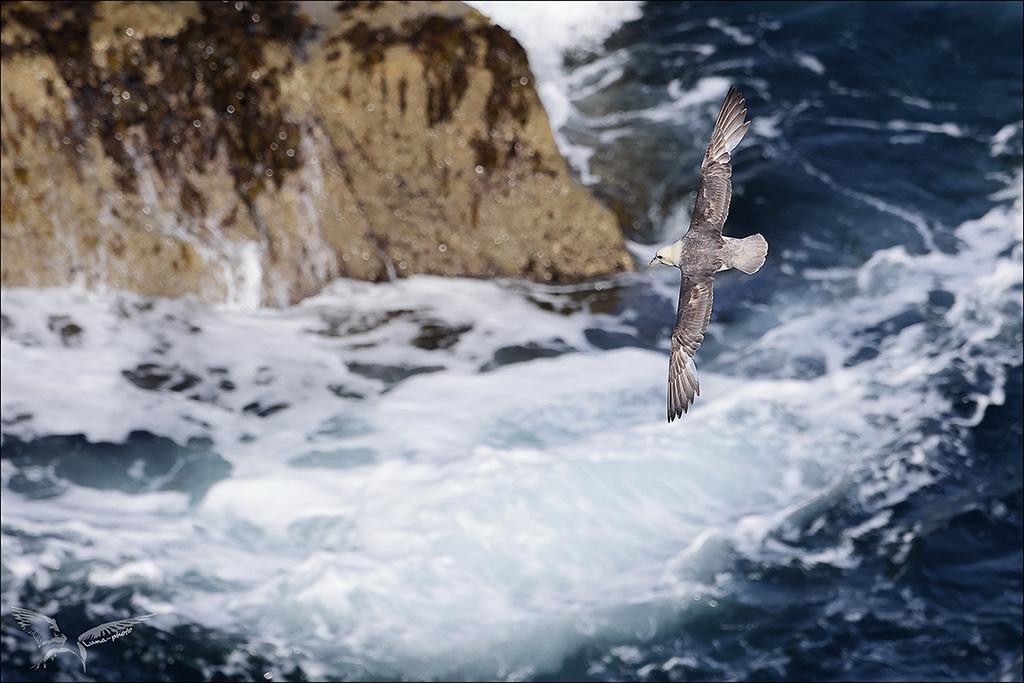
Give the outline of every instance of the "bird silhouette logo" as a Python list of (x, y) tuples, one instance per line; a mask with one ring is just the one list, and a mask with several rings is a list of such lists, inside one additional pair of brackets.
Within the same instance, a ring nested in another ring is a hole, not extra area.
[(67, 651), (81, 659), (84, 673), (86, 671), (87, 649), (98, 644), (114, 641), (132, 632), (134, 626), (156, 615), (152, 614), (104, 623), (82, 633), (77, 639), (77, 651), (69, 647), (68, 639), (60, 630), (55, 620), (43, 614), (15, 606), (12, 610), (15, 619), (21, 628), (28, 633), (36, 640), (38, 647), (45, 648), (43, 658), (31, 668), (45, 667), (47, 661), (55, 659), (57, 654)]

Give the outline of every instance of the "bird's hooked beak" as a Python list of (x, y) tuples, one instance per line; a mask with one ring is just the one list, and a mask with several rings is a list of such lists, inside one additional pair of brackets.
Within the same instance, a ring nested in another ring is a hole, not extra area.
[(658, 261), (658, 257), (656, 256), (649, 262), (649, 266), (654, 266), (657, 261)]

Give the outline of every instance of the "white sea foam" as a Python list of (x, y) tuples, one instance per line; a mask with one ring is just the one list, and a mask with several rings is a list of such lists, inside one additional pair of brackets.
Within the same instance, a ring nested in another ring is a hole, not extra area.
[(820, 60), (812, 55), (803, 52), (799, 52), (794, 55), (798, 64), (818, 75), (824, 75), (826, 69)]
[(742, 30), (729, 24), (723, 20), (718, 18), (711, 18), (707, 23), (709, 27), (716, 29), (720, 31), (732, 39), (738, 45), (751, 45), (757, 42), (755, 38)]
[[(913, 254), (899, 246), (876, 252), (859, 267), (810, 273), (836, 295), (823, 309), (781, 294), (772, 304), (770, 331), (713, 319), (708, 336), (729, 340), (714, 360), (698, 354), (702, 396), (682, 421), (664, 424), (667, 347), (602, 350), (588, 341), (588, 328), (629, 332), (627, 320), (592, 311), (578, 301), (593, 291), (420, 276), (378, 285), (341, 281), (297, 307), (261, 310), (67, 290), (3, 289), (1, 409), (6, 439), (82, 433), (91, 441), (121, 442), (138, 429), (183, 443), (204, 436), (233, 469), (196, 502), (180, 491), (119, 492), (70, 483), (55, 496), (38, 500), (11, 487), (15, 476), (48, 474), (1, 460), (5, 613), (26, 584), (43, 593), (87, 566), (88, 584), (134, 591), (139, 612), (175, 610), (171, 623), (195, 624), (240, 638), (230, 661), (242, 668), (253, 652), (277, 663), (294, 657), (309, 678), (520, 679), (556, 668), (582, 644), (623, 635), (642, 639), (685, 618), (686, 609), (726, 583), (732, 557), (804, 566), (856, 564), (853, 543), (876, 532), (898, 539), (914, 535), (892, 525), (890, 507), (935, 480), (927, 466), (944, 443), (920, 428), (926, 417), (974, 425), (987, 405), (1003, 401), (1001, 367), (1021, 363), (1022, 183), (1019, 171), (998, 198), (1006, 202), (957, 229), (958, 252)], [(864, 517), (810, 553), (789, 542), (786, 531), (802, 519), (813, 529), (818, 508), (848, 485), (870, 506)], [(977, 411), (955, 415), (936, 378), (960, 361), (996, 379), (971, 390)], [(672, 85), (658, 109), (716, 108), (726, 84), (706, 77), (693, 92)], [(668, 270), (613, 278), (606, 285), (643, 285), (670, 312), (677, 294), (677, 275)], [(171, 378), (148, 390), (124, 375), (154, 365)], [(881, 335), (875, 330), (904, 312), (922, 312), (923, 320)], [(904, 209), (858, 193), (867, 206), (922, 222)], [(617, 68), (613, 57), (580, 77), (600, 80)], [(948, 309), (930, 309), (929, 296), (938, 289), (952, 295)], [(520, 363), (497, 364), (494, 358), (512, 347), (526, 354)], [(957, 129), (902, 127), (929, 135), (956, 136)], [(807, 377), (794, 369), (809, 358), (821, 367)], [(1012, 141), (1013, 130), (995, 135), (993, 149)], [(863, 345), (878, 354), (849, 362)], [(638, 652), (625, 646), (616, 655), (631, 662)]]
[[(594, 637), (630, 636), (682, 619), (681, 604), (714, 588), (732, 553), (773, 561), (852, 566), (853, 540), (885, 528), (888, 508), (933, 480), (924, 465), (942, 442), (917, 436), (919, 418), (949, 413), (948, 401), (934, 390), (936, 373), (977, 347), (995, 370), (1020, 360), (1021, 281), (1020, 208), (1016, 201), (959, 227), (960, 253), (911, 255), (898, 247), (876, 253), (852, 278), (848, 300), (797, 317), (701, 366), (702, 397), (680, 424), (663, 423), (665, 352), (628, 348), (603, 352), (587, 344), (584, 328), (614, 322), (599, 313), (553, 313), (530, 302), (547, 291), (529, 285), (419, 277), (381, 285), (343, 282), (302, 305), (283, 311), (241, 311), (170, 301), (53, 290), (4, 290), (3, 406), (8, 435), (75, 434), (117, 441), (138, 428), (177, 439), (207, 434), (234, 469), (191, 508), (182, 493), (123, 494), (73, 485), (56, 499), (38, 501), (5, 491), (4, 528), (51, 540), (32, 570), (6, 561), (15, 583), (38, 576), (61, 549), (88, 564), (95, 585), (145, 587), (142, 595), (180, 584), (208, 586), (173, 599), (175, 618), (240, 635), (239, 647), (265, 654), (298, 647), (307, 674), (490, 678), (534, 675), (556, 667), (565, 655)], [(862, 522), (810, 554), (791, 546), (777, 533), (852, 472), (863, 470), (862, 495), (883, 503)], [(201, 400), (135, 387), (120, 374), (146, 360), (202, 371), (221, 367), (236, 385)], [(864, 330), (926, 300), (937, 285), (956, 297), (932, 330), (915, 324), (878, 342), (879, 356), (847, 367)], [(554, 341), (573, 352), (479, 371), (500, 347)], [(353, 363), (443, 367), (390, 386), (352, 371)], [(429, 350), (409, 345), (426, 322), (447, 327), (473, 326), (448, 347)], [(785, 368), (795, 355), (822, 357), (824, 373), (811, 379), (788, 377)], [(53, 321), (67, 318), (84, 329), (77, 343), (55, 334)], [(254, 401), (289, 406), (262, 419), (242, 410)], [(367, 395), (364, 399), (341, 398), (328, 389), (338, 382)], [(5, 557), (28, 551), (5, 533)], [(767, 363), (779, 368), (777, 379), (747, 370)], [(2, 470), (6, 488), (15, 469), (5, 459)], [(1001, 401), (997, 388), (978, 401)], [(675, 296), (668, 277), (662, 295)]]
[[(1004, 126), (992, 137), (991, 144), (991, 153), (995, 156), (1010, 153), (1012, 149), (1011, 141), (1020, 136), (1024, 122), (1020, 121)], [(1018, 141), (1017, 146), (1021, 144)]]
[(918, 132), (944, 135), (954, 138), (961, 138), (967, 135), (958, 124), (950, 122), (937, 124), (926, 122), (916, 122), (896, 119), (886, 122), (835, 117), (825, 117), (824, 122), (830, 125), (845, 127), (892, 131), (897, 133)]

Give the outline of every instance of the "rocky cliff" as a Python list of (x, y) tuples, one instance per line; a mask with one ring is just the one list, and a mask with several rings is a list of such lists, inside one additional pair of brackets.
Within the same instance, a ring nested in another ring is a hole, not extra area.
[(553, 140), (523, 49), (508, 34), (471, 8), (457, 2), (317, 3), (268, 2), (66, 3), (2, 3), (2, 252), (3, 286), (85, 285), (172, 296), (193, 294), (204, 300), (275, 306), (298, 302), (337, 276), (376, 280), (416, 273), (479, 277), (511, 276), (566, 283), (632, 267), (613, 216), (572, 180)]

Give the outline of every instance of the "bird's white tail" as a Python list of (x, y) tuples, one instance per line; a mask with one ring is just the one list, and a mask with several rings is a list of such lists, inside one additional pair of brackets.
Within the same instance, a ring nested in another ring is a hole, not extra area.
[(738, 239), (725, 237), (725, 245), (723, 253), (723, 263), (722, 270), (735, 268), (747, 274), (753, 274), (761, 268), (765, 261), (768, 248), (767, 241), (759, 233), (742, 239)]

